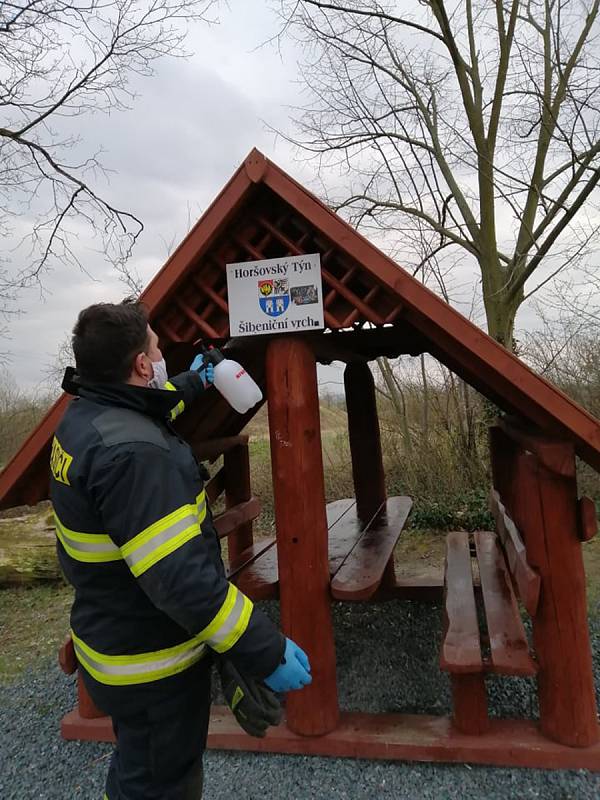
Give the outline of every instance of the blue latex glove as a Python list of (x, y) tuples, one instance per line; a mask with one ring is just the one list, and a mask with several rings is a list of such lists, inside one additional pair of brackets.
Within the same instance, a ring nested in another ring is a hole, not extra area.
[(206, 366), (204, 362), (203, 354), (198, 354), (194, 359), (190, 366), (190, 370), (197, 370), (206, 388), (214, 382), (214, 365), (209, 362)]
[(312, 682), (311, 669), (307, 655), (290, 639), (286, 637), (286, 645), (282, 662), (272, 674), (264, 680), (264, 683), (276, 693), (282, 693), (303, 688)]

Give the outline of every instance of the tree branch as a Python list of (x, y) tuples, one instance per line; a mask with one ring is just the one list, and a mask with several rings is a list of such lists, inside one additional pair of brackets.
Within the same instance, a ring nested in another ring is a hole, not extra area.
[(365, 9), (357, 9), (336, 4), (319, 2), (316, 0), (299, 0), (304, 5), (309, 5), (317, 8), (321, 10), (330, 10), (348, 14), (359, 17), (377, 19), (395, 23), (426, 34), (442, 42), (444, 41), (443, 37), (435, 31), (427, 27), (414, 22), (406, 18), (394, 16), (382, 11), (371, 12)]
[(510, 297), (516, 296), (516, 294), (539, 265), (555, 243), (560, 235), (570, 223), (600, 181), (600, 165), (594, 171), (591, 177), (572, 205), (540, 246), (534, 256), (530, 259), (525, 268), (512, 278), (510, 285)]

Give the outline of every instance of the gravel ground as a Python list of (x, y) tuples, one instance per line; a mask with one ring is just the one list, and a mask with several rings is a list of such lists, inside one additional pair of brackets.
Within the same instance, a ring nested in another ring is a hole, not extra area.
[[(493, 800), (497, 798), (571, 800), (595, 800), (600, 797), (600, 776), (582, 771), (557, 772), (450, 765), (376, 762), (284, 756), (207, 752), (205, 792), (206, 800), (280, 800), (337, 799), (358, 800), (374, 797), (417, 800), (463, 798)], [(338, 605), (334, 609), (338, 654), (340, 703), (344, 709), (444, 713), (450, 710), (449, 684), (437, 667), (441, 611), (436, 606), (392, 602), (385, 607)], [(0, 687), (0, 799), (5, 800), (69, 800), (73, 798), (101, 800), (111, 747), (105, 745), (62, 741), (58, 734), (59, 719), (74, 704), (74, 681), (59, 672), (53, 661), (36, 671), (28, 673), (9, 686)], [(504, 717), (536, 715), (533, 682), (524, 679), (502, 679), (490, 685), (491, 712)], [(600, 623), (593, 630), (597, 687), (600, 682)], [(276, 619), (276, 604), (267, 604), (266, 611)], [(385, 680), (372, 681), (373, 675), (385, 676)]]

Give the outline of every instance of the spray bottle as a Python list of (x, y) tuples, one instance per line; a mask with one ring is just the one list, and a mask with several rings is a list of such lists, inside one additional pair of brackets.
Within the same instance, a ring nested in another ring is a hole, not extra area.
[(240, 364), (233, 360), (226, 358), (220, 350), (211, 346), (207, 349), (203, 347), (203, 359), (205, 364), (212, 363), (214, 368), (214, 385), (231, 406), (239, 413), (243, 414), (259, 402), (263, 396), (260, 388)]

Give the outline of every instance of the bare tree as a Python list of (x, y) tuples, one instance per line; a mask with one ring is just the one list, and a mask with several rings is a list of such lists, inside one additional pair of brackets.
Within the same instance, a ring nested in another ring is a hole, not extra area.
[(488, 330), (499, 341), (511, 348), (516, 313), (522, 302), (558, 272), (584, 260), (596, 241), (598, 208), (596, 190), (600, 175), (600, 49), (598, 41), (598, 0), (423, 0), (409, 4), (374, 0), (335, 2), (312, 0), (279, 0), (286, 31), (301, 42), (305, 56), (303, 79), (313, 95), (309, 105), (296, 113), (297, 134), (291, 139), (318, 158), (320, 169), (335, 168), (344, 188), (342, 196), (327, 199), (363, 229), (401, 237), (408, 247), (427, 241), (427, 259), (458, 249), (472, 257), (479, 266)]
[(143, 227), (141, 220), (95, 189), (95, 180), (102, 166), (98, 152), (75, 158), (82, 149), (77, 132), (81, 115), (128, 109), (134, 97), (132, 78), (152, 75), (156, 61), (164, 56), (185, 56), (183, 45), (189, 23), (199, 20), (210, 22), (209, 13), (217, 0), (17, 0), (0, 3), (0, 194), (2, 201), (0, 232), (5, 241), (29, 241), (31, 246), (19, 268), (0, 265), (0, 313), (9, 309), (19, 289), (40, 281), (55, 260), (80, 265), (74, 241), (86, 230), (101, 240), (101, 248), (130, 284), (136, 283), (125, 264)]
[(600, 320), (592, 321), (590, 317), (573, 314), (569, 306), (565, 306), (556, 314), (557, 309), (553, 309), (551, 317), (545, 308), (536, 308), (539, 321), (538, 329), (525, 334), (519, 348), (524, 358), (540, 373), (554, 382), (594, 415), (600, 415)]
[(27, 436), (44, 415), (54, 400), (54, 396), (40, 387), (34, 390), (25, 391), (19, 388), (13, 376), (3, 368), (0, 368), (0, 430), (2, 434), (0, 438), (0, 470), (9, 460)]

